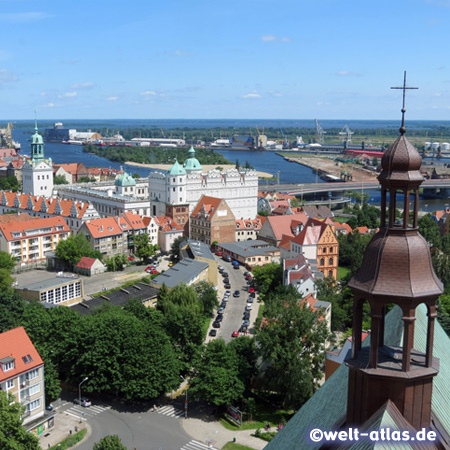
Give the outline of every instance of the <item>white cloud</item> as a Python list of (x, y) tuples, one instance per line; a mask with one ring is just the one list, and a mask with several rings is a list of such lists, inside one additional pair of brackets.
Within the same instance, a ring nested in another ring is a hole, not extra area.
[(77, 92), (68, 92), (64, 94), (64, 97), (72, 98), (77, 96)]
[(192, 54), (191, 52), (187, 52), (177, 49), (174, 53), (175, 56), (179, 57), (183, 57), (192, 56)]
[(6, 69), (0, 69), (0, 83), (4, 83), (17, 81), (18, 79), (18, 77), (12, 72)]
[(44, 108), (51, 108), (55, 107), (55, 104), (53, 103), (49, 103), (41, 106)]
[(107, 101), (117, 101), (118, 99), (118, 97), (115, 97), (114, 96), (106, 98)]
[(433, 96), (435, 97), (439, 97), (443, 94), (439, 93), (434, 93)]
[(335, 74), (338, 76), (351, 76), (355, 77), (362, 76), (359, 73), (347, 71), (339, 71)]
[(291, 42), (291, 38), (287, 37), (285, 37), (279, 38), (273, 35), (264, 35), (260, 37), (263, 42), (281, 42), (286, 43)]
[(145, 92), (141, 92), (140, 95), (148, 97), (146, 96), (157, 96), (158, 94), (154, 91), (143, 91)]
[(46, 13), (40, 12), (26, 12), (22, 13), (0, 13), (0, 22), (7, 23), (26, 23), (35, 22), (52, 17), (52, 16)]
[(255, 92), (251, 92), (251, 93), (246, 94), (241, 97), (245, 99), (250, 98), (261, 98), (261, 95)]
[(94, 85), (94, 83), (90, 82), (82, 82), (80, 83), (76, 83), (71, 86), (71, 89), (89, 89), (93, 87)]

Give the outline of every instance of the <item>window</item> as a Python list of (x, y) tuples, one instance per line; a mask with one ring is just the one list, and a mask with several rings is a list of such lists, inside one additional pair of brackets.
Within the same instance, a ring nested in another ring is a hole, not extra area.
[(75, 285), (75, 289), (76, 297), (82, 296), (81, 295), (81, 283), (79, 282), (78, 281)]
[(30, 412), (40, 407), (41, 400), (40, 398), (33, 401), (28, 404), (27, 405), (27, 411)]
[(2, 368), (3, 372), (5, 372), (14, 368), (15, 366), (15, 362), (13, 358), (11, 361), (6, 362), (2, 364)]
[(53, 303), (54, 301), (54, 292), (53, 290), (49, 290), (48, 292), (47, 290), (47, 300), (49, 303)]
[(44, 302), (47, 300), (47, 292), (42, 292), (40, 295), (40, 299), (43, 303)]
[(40, 384), (38, 383), (29, 388), (29, 395), (31, 396), (36, 394), (40, 392)]
[(330, 258), (329, 261), (329, 265), (333, 265), (333, 258)]
[(68, 287), (69, 289), (69, 296), (68, 298), (70, 299), (74, 298), (74, 284), (70, 284)]
[(332, 277), (333, 276), (333, 272), (330, 270), (328, 274), (328, 276)]
[(323, 253), (327, 253), (325, 252), (327, 251), (325, 247), (323, 249)]
[(330, 253), (333, 253), (333, 247), (330, 247), (329, 250)]
[(39, 369), (35, 369), (33, 370), (32, 370), (26, 374), (26, 378), (27, 380), (31, 380), (38, 377), (39, 375)]
[(324, 264), (324, 258), (321, 258), (320, 261), (320, 266), (323, 266)]
[(14, 388), (14, 379), (13, 379), (6, 381), (6, 389), (8, 390)]
[(55, 289), (55, 303), (60, 303), (61, 301), (61, 287), (59, 287)]

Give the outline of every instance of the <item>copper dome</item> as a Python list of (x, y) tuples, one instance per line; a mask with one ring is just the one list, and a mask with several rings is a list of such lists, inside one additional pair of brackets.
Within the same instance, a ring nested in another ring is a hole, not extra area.
[(422, 183), (424, 179), (420, 173), (421, 162), (421, 158), (415, 147), (408, 141), (404, 135), (401, 135), (386, 151), (383, 156), (381, 161), (382, 171), (378, 178), (381, 184), (385, 186), (388, 181), (396, 187), (407, 187)]

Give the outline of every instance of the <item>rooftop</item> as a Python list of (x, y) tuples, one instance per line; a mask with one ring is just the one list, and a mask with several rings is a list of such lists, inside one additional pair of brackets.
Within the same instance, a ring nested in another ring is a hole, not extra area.
[(168, 288), (172, 288), (181, 283), (191, 284), (198, 275), (209, 267), (208, 263), (202, 261), (194, 260), (190, 258), (186, 258), (153, 279), (153, 283), (160, 285), (165, 284)]

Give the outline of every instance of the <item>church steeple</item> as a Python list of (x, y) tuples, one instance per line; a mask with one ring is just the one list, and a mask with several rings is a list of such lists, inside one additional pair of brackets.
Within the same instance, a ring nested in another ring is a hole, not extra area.
[[(382, 171), (378, 178), (381, 185), (381, 220), (380, 231), (373, 237), (366, 250), (361, 268), (348, 284), (354, 294), (353, 343), (352, 358), (346, 362), (349, 369), (349, 387), (347, 417), (347, 424), (362, 424), (388, 400), (392, 401), (408, 422), (417, 429), (429, 426), (431, 421), (431, 399), (433, 378), (438, 372), (439, 363), (432, 353), (437, 298), (443, 293), (443, 286), (434, 272), (428, 244), (418, 230), (419, 188), (423, 181), (420, 171), (421, 159), (418, 152), (405, 136), (406, 129), (404, 121), (405, 107), (403, 96), (402, 121), (399, 138), (385, 152), (382, 159)], [(403, 310), (403, 347), (391, 347), (384, 344), (384, 320), (386, 307), (393, 303)], [(426, 354), (414, 350), (414, 333), (415, 311), (420, 303), (425, 303), (428, 309), (428, 324)], [(370, 349), (362, 348), (361, 341), (363, 304), (367, 300), (370, 306), (371, 324)], [(401, 195), (403, 199), (403, 217), (397, 217), (397, 208)], [(405, 75), (403, 94), (407, 88)]]
[(44, 146), (42, 136), (39, 134), (38, 129), (36, 115), (35, 118), (35, 132), (32, 136), (31, 141), (31, 157), (33, 161), (39, 161), (44, 159)]

